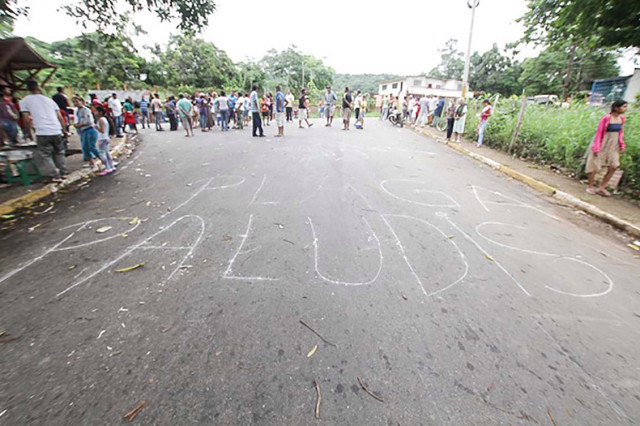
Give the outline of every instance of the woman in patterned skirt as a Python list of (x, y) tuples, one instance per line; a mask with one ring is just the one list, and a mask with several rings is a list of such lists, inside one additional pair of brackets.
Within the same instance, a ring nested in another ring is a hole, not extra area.
[[(605, 115), (600, 121), (593, 141), (591, 145), (586, 164), (586, 172), (588, 176), (588, 187), (586, 191), (591, 194), (597, 194), (606, 197), (610, 197), (611, 193), (606, 190), (606, 186), (617, 168), (620, 166), (620, 153), (624, 151), (626, 147), (624, 141), (624, 132), (623, 128), (625, 120), (624, 114), (627, 108), (627, 102), (620, 100), (615, 100), (612, 105), (610, 113)], [(598, 188), (594, 188), (595, 177), (602, 167), (607, 167), (608, 169)]]

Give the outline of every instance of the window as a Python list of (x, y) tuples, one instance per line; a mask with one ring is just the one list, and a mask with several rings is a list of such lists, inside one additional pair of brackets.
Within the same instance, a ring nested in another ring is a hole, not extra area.
[(396, 89), (398, 87), (398, 83), (393, 83), (392, 85), (392, 89)]
[(432, 84), (428, 84), (427, 86), (428, 88), (432, 88)]
[(462, 90), (462, 84), (457, 84), (457, 90)]
[(437, 84), (436, 87), (436, 89), (440, 89), (441, 87), (441, 85)]
[(413, 81), (413, 85), (417, 87), (420, 87), (422, 84), (422, 80), (420, 79), (414, 79)]
[(387, 90), (387, 85), (385, 84), (383, 85), (382, 86), (381, 90)]

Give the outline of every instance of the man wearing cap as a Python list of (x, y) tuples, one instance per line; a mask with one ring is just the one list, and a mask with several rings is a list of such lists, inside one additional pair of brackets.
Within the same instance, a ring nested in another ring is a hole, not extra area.
[(325, 104), (325, 115), (327, 121), (325, 127), (328, 127), (332, 125), (333, 118), (335, 110), (337, 99), (336, 93), (332, 91), (331, 86), (326, 86), (327, 91), (324, 96)]

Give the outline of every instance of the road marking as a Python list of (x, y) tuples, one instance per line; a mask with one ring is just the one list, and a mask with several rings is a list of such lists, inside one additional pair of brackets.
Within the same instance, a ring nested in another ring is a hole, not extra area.
[(207, 187), (214, 179), (214, 177), (212, 177), (207, 180), (205, 184), (201, 187), (185, 201), (169, 211), (160, 216), (160, 220), (164, 218), (168, 215), (175, 212), (190, 202), (203, 191), (208, 188)]
[(389, 191), (384, 185), (391, 181), (419, 183), (425, 185), (427, 183), (419, 181), (404, 179), (389, 179), (387, 180), (383, 180), (380, 184), (381, 189), (386, 193), (392, 197), (402, 201), (408, 202), (414, 204), (429, 207), (440, 207), (459, 208), (460, 204), (447, 194), (441, 191), (429, 190), (419, 190), (422, 192), (437, 194), (441, 195), (450, 200), (452, 202), (449, 204), (439, 204), (425, 203), (417, 201), (404, 198), (396, 195)]
[(241, 242), (237, 250), (232, 258), (229, 263), (227, 268), (222, 276), (225, 279), (237, 280), (256, 281), (278, 281), (278, 278), (262, 277), (251, 277), (239, 276), (231, 275), (233, 271), (233, 266), (235, 262), (238, 255), (242, 253), (248, 253), (258, 249), (259, 247), (254, 248), (244, 252), (241, 251), (247, 239), (251, 232), (253, 216), (252, 213), (249, 217), (249, 222), (245, 233), (241, 235)]
[(321, 278), (326, 281), (335, 284), (349, 286), (354, 286), (367, 285), (375, 282), (378, 278), (382, 269), (383, 259), (380, 242), (377, 236), (367, 220), (363, 216), (362, 219), (364, 221), (376, 242), (379, 258), (379, 262), (378, 269), (375, 275), (371, 280), (364, 282), (347, 282), (331, 279), (326, 277), (319, 271), (318, 262), (318, 241), (313, 222), (309, 216), (308, 219), (311, 229), (313, 237), (314, 255), (314, 260), (315, 270), (318, 275)]

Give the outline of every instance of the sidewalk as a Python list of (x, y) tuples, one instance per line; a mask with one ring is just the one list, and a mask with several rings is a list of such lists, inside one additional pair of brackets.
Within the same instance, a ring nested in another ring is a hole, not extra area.
[[(465, 139), (460, 143), (450, 142), (448, 146), (505, 173), (516, 179), (521, 181), (538, 190), (553, 196), (563, 202), (597, 217), (632, 235), (635, 239), (640, 239), (640, 203), (616, 197), (607, 198), (586, 193), (586, 185), (574, 179), (552, 170), (546, 166), (539, 165), (515, 158), (503, 152), (486, 147), (478, 148), (474, 142)], [(425, 128), (413, 127), (414, 131), (430, 137), (442, 143), (446, 143), (445, 134), (429, 127)]]
[[(73, 153), (65, 158), (69, 174), (67, 179), (61, 183), (55, 184), (56, 183), (35, 182), (29, 187), (24, 186), (20, 183), (16, 183), (8, 187), (0, 189), (0, 215), (11, 215), (18, 210), (27, 207), (36, 202), (59, 190), (67, 187), (93, 174), (89, 168), (83, 168), (84, 163), (80, 146), (80, 141), (78, 135), (72, 135), (69, 139), (68, 152)], [(111, 138), (111, 154), (117, 162), (117, 156), (127, 155), (132, 151), (133, 147), (126, 136), (121, 138)], [(35, 151), (35, 147), (27, 147), (23, 149)]]

